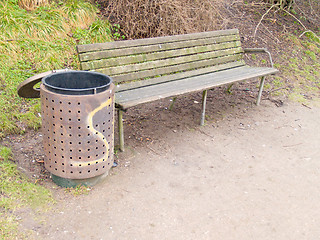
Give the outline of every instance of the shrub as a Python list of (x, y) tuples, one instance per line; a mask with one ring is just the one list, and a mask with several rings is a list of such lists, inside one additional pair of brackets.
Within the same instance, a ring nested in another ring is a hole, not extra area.
[(196, 0), (198, 1), (190, 0), (137, 0), (133, 1), (129, 0), (100, 0), (99, 2), (106, 12), (105, 14), (110, 22), (111, 23), (120, 25), (122, 32), (128, 39), (132, 39), (170, 35), (180, 34), (205, 31), (219, 29), (219, 24), (221, 20), (218, 9), (221, 0)]

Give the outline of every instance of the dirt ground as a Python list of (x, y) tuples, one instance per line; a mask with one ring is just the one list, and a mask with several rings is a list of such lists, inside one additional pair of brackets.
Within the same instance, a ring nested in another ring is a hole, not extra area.
[(13, 148), (19, 167), (32, 177), (52, 189), (57, 201), (52, 210), (46, 213), (25, 211), (18, 212), (21, 230), (30, 232), (31, 239), (205, 239), (318, 239), (320, 235), (319, 223), (320, 219), (320, 180), (319, 176), (320, 164), (320, 131), (319, 127), (320, 107), (289, 102), (279, 99), (273, 100), (264, 95), (261, 107), (254, 106), (256, 93), (250, 91), (255, 85), (237, 84), (231, 95), (224, 93), (225, 88), (218, 88), (208, 93), (207, 122), (202, 128), (198, 125), (201, 106), (201, 93), (179, 97), (172, 112), (167, 109), (170, 99), (139, 106), (130, 110), (126, 115), (125, 128), (126, 152), (115, 155), (120, 166), (111, 170), (109, 176), (101, 183), (92, 188), (87, 195), (73, 196), (51, 182), (49, 175), (43, 168), (43, 153), (41, 143), (41, 132), (30, 132), (22, 138), (16, 136), (6, 140)]

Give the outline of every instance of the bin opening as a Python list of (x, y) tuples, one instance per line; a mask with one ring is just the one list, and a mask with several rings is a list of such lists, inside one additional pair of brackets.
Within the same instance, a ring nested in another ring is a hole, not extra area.
[(70, 95), (86, 95), (99, 93), (104, 91), (108, 89), (112, 81), (111, 78), (106, 75), (99, 73), (95, 72), (79, 71), (69, 71), (67, 72), (53, 73), (43, 78), (42, 82), (47, 89), (55, 93)]

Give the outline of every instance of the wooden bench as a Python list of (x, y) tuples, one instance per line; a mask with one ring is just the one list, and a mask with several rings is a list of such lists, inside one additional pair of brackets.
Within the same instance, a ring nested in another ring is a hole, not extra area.
[[(123, 116), (123, 111), (131, 107), (160, 99), (203, 90), (202, 105), (202, 111), (200, 124), (204, 125), (207, 90), (217, 86), (258, 77), (262, 77), (256, 105), (260, 102), (265, 76), (279, 72), (273, 66), (270, 53), (265, 49), (242, 49), (238, 29), (232, 29), (189, 34), (143, 39), (120, 41), (94, 44), (78, 45), (77, 48), (82, 70), (98, 71), (112, 77), (113, 81), (116, 85), (115, 103), (118, 110), (119, 132), (120, 150), (124, 151)], [(250, 67), (244, 62), (243, 57), (245, 52), (261, 52), (269, 54), (271, 67)]]

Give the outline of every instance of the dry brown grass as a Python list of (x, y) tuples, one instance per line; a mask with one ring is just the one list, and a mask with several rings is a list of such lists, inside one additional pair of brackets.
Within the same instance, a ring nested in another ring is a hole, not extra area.
[(19, 0), (19, 3), (18, 3), (20, 7), (25, 9), (29, 11), (33, 10), (37, 7), (48, 3), (50, 1), (48, 0)]
[(170, 35), (197, 32), (220, 29), (220, 25), (221, 17), (218, 10), (223, 0), (138, 0), (100, 0), (99, 2), (105, 10), (105, 14), (111, 23), (121, 24), (120, 26), (127, 39), (132, 39)]

